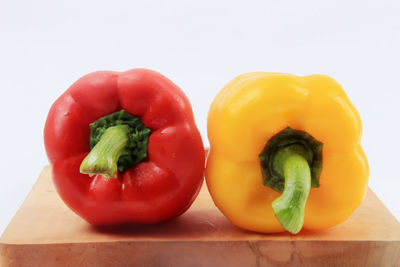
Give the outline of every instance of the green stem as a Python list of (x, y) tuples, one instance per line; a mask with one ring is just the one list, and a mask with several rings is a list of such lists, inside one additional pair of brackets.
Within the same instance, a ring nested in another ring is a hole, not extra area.
[(306, 159), (305, 154), (306, 153), (303, 147), (298, 145), (293, 145), (280, 149), (275, 155), (273, 159), (273, 169), (278, 173), (282, 175), (285, 179), (284, 189), (281, 196), (273, 201), (272, 206), (275, 215), (280, 223), (285, 229), (294, 234), (298, 233), (302, 228), (304, 221), (304, 214), (305, 206), (311, 186), (311, 174), (310, 167)]
[(125, 125), (116, 125), (106, 129), (100, 140), (92, 149), (82, 162), (80, 168), (80, 172), (91, 176), (96, 174), (100, 174), (108, 178), (116, 178), (118, 168), (117, 163), (126, 146), (128, 145), (129, 139), (128, 132), (129, 134), (129, 126)]

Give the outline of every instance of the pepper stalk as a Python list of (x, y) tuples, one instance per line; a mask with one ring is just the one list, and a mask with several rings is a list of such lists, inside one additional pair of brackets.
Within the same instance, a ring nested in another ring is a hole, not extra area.
[(301, 230), (304, 223), (304, 212), (307, 200), (311, 187), (319, 187), (319, 177), (322, 167), (322, 148), (323, 144), (316, 140), (311, 136), (305, 132), (292, 129), (288, 127), (270, 139), (260, 155), (260, 159), (264, 183), (267, 186), (283, 194), (272, 202), (272, 208), (277, 219), (284, 228), (293, 234), (297, 233)]
[(150, 130), (144, 126), (140, 119), (127, 113), (122, 110), (101, 118), (90, 125), (91, 130), (90, 141), (91, 151), (82, 162), (80, 168), (80, 172), (92, 176), (98, 174), (105, 176), (107, 178), (116, 178), (118, 169), (121, 172), (147, 158), (147, 147), (150, 134)]

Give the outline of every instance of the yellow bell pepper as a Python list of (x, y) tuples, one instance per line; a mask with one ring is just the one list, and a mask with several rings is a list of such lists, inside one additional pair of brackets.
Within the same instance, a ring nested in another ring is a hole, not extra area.
[(258, 72), (241, 75), (226, 85), (215, 98), (210, 108), (207, 125), (210, 150), (206, 168), (206, 180), (209, 191), (216, 205), (231, 222), (239, 227), (258, 232), (273, 233), (287, 230), (292, 233), (297, 233), (303, 228), (313, 230), (329, 228), (345, 221), (361, 203), (366, 193), (369, 174), (368, 163), (360, 144), (362, 127), (360, 117), (339, 83), (325, 75), (312, 75), (303, 77), (280, 73), (266, 73)]

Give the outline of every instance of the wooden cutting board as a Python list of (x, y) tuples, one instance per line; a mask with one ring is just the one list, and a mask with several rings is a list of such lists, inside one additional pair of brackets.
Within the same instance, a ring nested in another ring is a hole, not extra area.
[(178, 218), (159, 225), (133, 225), (121, 227), (110, 227), (98, 228), (91, 226), (67, 208), (56, 193), (51, 180), (51, 167), (45, 167), (33, 188), (0, 239), (0, 266), (160, 266), (309, 266), (400, 266), (400, 225), (370, 189), (363, 204), (348, 221), (334, 228), (320, 232), (302, 231), (298, 236), (285, 233), (271, 235), (248, 232), (235, 227), (216, 209), (205, 186), (188, 212)]

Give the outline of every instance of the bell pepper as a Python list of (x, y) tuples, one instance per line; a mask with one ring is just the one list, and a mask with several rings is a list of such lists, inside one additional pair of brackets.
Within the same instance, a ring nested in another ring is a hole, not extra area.
[(368, 163), (360, 143), (362, 127), (360, 117), (339, 83), (325, 75), (313, 75), (302, 77), (288, 74), (259, 72), (241, 75), (230, 82), (221, 90), (212, 103), (208, 117), (208, 136), (210, 143), (210, 152), (206, 168), (206, 180), (209, 191), (216, 205), (233, 224), (248, 230), (267, 233), (286, 231), (296, 234), (303, 228), (313, 230), (329, 228), (345, 221), (361, 203), (366, 192), (369, 174)]
[(204, 150), (200, 134), (196, 126), (190, 104), (184, 93), (171, 81), (157, 72), (144, 69), (134, 69), (124, 72), (100, 71), (89, 74), (81, 78), (56, 100), (49, 111), (44, 130), (44, 139), (46, 151), (51, 164), (54, 184), (63, 201), (76, 213), (93, 225), (111, 225), (127, 223), (158, 223), (180, 215), (188, 209), (201, 188), (204, 170)]

